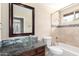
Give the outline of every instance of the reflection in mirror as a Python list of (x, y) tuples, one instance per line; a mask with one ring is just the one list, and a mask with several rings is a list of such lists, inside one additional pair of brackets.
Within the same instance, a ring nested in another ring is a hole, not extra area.
[[(24, 21), (24, 23), (21, 22), (20, 24), (18, 24), (18, 27), (20, 26), (20, 28), (18, 28), (19, 30), (18, 29), (16, 33), (21, 33), (24, 32), (24, 33), (31, 33), (32, 32), (32, 10), (31, 9), (25, 8), (21, 6), (15, 5), (13, 6), (13, 18), (15, 17), (19, 17), (19, 20), (20, 18), (23, 18)], [(25, 26), (23, 27), (24, 30), (22, 31), (22, 29), (20, 25), (23, 24)], [(17, 28), (13, 27), (14, 30)], [(17, 25), (15, 25), (16, 27)], [(21, 20), (22, 21), (22, 19)], [(13, 24), (15, 24), (13, 23)], [(14, 20), (14, 19), (13, 19)], [(15, 32), (14, 33), (15, 33)]]
[(19, 33), (23, 33), (24, 32), (23, 23), (24, 23), (23, 18), (19, 18), (15, 17), (13, 19), (13, 33), (17, 33), (15, 34)]

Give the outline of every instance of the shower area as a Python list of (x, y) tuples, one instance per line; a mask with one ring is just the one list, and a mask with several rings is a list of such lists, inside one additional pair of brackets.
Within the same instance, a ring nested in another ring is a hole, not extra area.
[(51, 35), (56, 45), (58, 45), (63, 48), (64, 51), (63, 56), (79, 56), (79, 50), (78, 52), (79, 48), (79, 3), (74, 3), (72, 4), (67, 6), (51, 14)]

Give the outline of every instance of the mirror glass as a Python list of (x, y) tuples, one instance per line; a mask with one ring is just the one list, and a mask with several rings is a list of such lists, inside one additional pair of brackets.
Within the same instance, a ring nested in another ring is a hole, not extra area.
[(27, 8), (22, 7), (17, 5), (13, 5), (13, 33), (32, 33), (32, 10)]

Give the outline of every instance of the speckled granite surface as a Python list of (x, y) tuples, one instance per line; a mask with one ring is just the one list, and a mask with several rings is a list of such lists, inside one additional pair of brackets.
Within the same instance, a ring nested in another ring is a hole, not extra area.
[(18, 43), (17, 44), (4, 47), (0, 48), (0, 55), (3, 56), (16, 56), (25, 51), (28, 51), (39, 47), (42, 46), (47, 45), (42, 41), (40, 41), (32, 45), (32, 48), (31, 46), (29, 47), (22, 45), (24, 44)]

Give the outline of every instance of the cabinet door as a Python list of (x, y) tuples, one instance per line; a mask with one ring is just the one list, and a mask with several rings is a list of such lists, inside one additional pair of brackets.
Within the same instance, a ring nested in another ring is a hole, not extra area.
[(34, 50), (30, 50), (32, 51), (27, 51), (20, 54), (20, 56), (32, 56), (36, 55), (36, 51)]
[(45, 46), (43, 46), (29, 51), (26, 51), (20, 54), (19, 56), (45, 56)]

